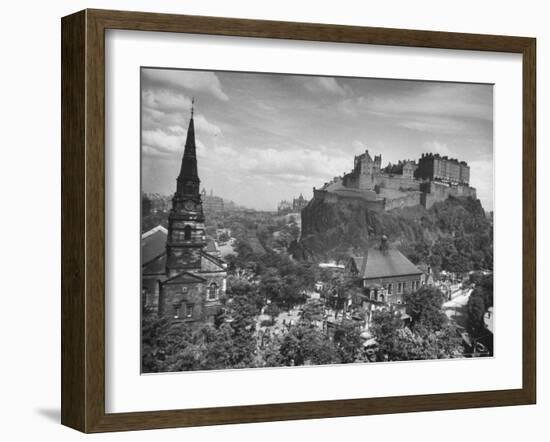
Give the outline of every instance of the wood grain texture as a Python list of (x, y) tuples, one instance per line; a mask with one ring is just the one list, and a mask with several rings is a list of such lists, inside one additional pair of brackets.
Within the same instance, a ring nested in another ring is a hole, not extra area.
[(85, 371), (85, 319), (84, 299), (86, 291), (84, 286), (85, 276), (85, 249), (84, 245), (85, 219), (84, 171), (85, 135), (86, 126), (85, 117), (85, 54), (83, 50), (85, 39), (85, 12), (79, 12), (63, 19), (62, 34), (62, 58), (61, 83), (62, 120), (61, 134), (62, 146), (61, 169), (61, 190), (62, 196), (61, 207), (62, 254), (61, 341), (62, 359), (61, 363), (62, 393), (61, 420), (63, 424), (79, 429), (85, 428), (85, 408), (86, 404), (84, 375)]
[[(536, 48), (534, 38), (517, 37), (298, 23), (99, 10), (85, 10), (62, 19), (62, 423), (85, 432), (114, 431), (314, 418), (528, 404), (534, 403), (536, 396), (536, 305), (536, 214), (535, 94)], [(490, 391), (344, 400), (112, 414), (105, 414), (105, 122), (105, 59), (104, 36), (106, 29), (118, 29), (319, 41), (520, 53), (523, 57), (523, 376), (523, 387), (515, 390)]]

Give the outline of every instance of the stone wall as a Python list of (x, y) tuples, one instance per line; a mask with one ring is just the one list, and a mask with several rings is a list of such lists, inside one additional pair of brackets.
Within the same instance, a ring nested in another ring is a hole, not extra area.
[[(383, 288), (381, 290), (377, 290), (376, 294), (378, 297), (377, 301), (381, 301), (380, 296), (384, 294), (384, 302), (393, 303), (399, 303), (403, 301), (403, 294), (415, 291), (415, 282), (419, 288), (422, 286), (424, 279), (424, 274), (417, 274), (415, 275), (389, 276), (391, 277), (363, 279), (361, 286), (362, 285), (366, 290), (373, 285), (379, 285)], [(367, 296), (374, 295), (374, 293), (372, 289), (366, 292)], [(399, 284), (401, 284), (401, 289), (399, 292)], [(391, 294), (390, 291), (390, 283), (391, 285)]]
[[(222, 288), (224, 284), (223, 280), (223, 276), (216, 278), (210, 278), (205, 282), (187, 283), (183, 285), (178, 281), (171, 283), (169, 280), (161, 285), (159, 297), (159, 316), (163, 316), (173, 320), (190, 321), (198, 321), (211, 322), (214, 315), (221, 309)], [(216, 299), (212, 300), (207, 300), (207, 292), (211, 282), (216, 282), (220, 290)]]
[(405, 177), (401, 175), (379, 174), (381, 175), (376, 176), (375, 181), (376, 185), (384, 188), (388, 188), (397, 190), (404, 189), (409, 189), (418, 190), (421, 183), (417, 180)]
[(451, 196), (456, 197), (471, 197), (475, 199), (477, 198), (476, 189), (465, 185), (450, 185), (443, 183), (434, 181), (430, 182), (426, 182), (421, 184), (421, 191), (426, 194), (422, 197), (422, 203), (426, 209), (430, 209), (435, 202), (444, 201)]
[(385, 204), (384, 206), (385, 210), (391, 210), (396, 208), (411, 207), (422, 204), (421, 198), (422, 196), (422, 192), (416, 191), (405, 192), (403, 196), (397, 198), (387, 199), (385, 200)]

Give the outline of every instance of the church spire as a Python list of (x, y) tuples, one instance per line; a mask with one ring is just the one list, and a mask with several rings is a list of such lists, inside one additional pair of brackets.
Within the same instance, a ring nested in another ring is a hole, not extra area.
[(198, 195), (199, 191), (199, 186), (200, 180), (198, 176), (197, 166), (196, 149), (194, 122), (194, 100), (193, 98), (191, 108), (191, 115), (189, 123), (185, 145), (185, 148), (180, 170), (180, 173), (177, 179), (177, 194)]

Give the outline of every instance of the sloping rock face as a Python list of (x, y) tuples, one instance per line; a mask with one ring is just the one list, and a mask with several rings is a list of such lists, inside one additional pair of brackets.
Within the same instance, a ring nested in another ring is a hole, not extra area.
[(366, 248), (377, 243), (381, 235), (386, 235), (394, 247), (398, 248), (416, 263), (425, 263), (450, 270), (463, 271), (451, 262), (458, 261), (458, 267), (492, 268), (492, 221), (485, 213), (479, 200), (470, 197), (464, 198), (451, 197), (445, 201), (436, 203), (429, 210), (421, 206), (409, 207), (383, 212), (368, 209), (362, 201), (353, 199), (342, 199), (336, 202), (328, 202), (314, 198), (302, 212), (302, 232), (300, 241), (293, 245), (291, 252), (296, 259), (317, 260), (335, 259), (340, 261), (352, 254), (363, 254)]

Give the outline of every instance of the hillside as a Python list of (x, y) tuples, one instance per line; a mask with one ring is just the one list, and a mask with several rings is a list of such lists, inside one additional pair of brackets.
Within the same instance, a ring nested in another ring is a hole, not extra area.
[(492, 222), (486, 215), (479, 200), (451, 197), (445, 201), (437, 203), (429, 209), (418, 206), (382, 212), (367, 210), (360, 201), (349, 199), (334, 203), (328, 203), (313, 199), (302, 212), (302, 235), (300, 241), (291, 249), (295, 258), (308, 260), (343, 259), (351, 253), (362, 254), (367, 247), (377, 243), (381, 235), (387, 235), (393, 246), (398, 248), (415, 263), (424, 263), (436, 268), (461, 272), (473, 269), (492, 268), (493, 258), (493, 245)]

